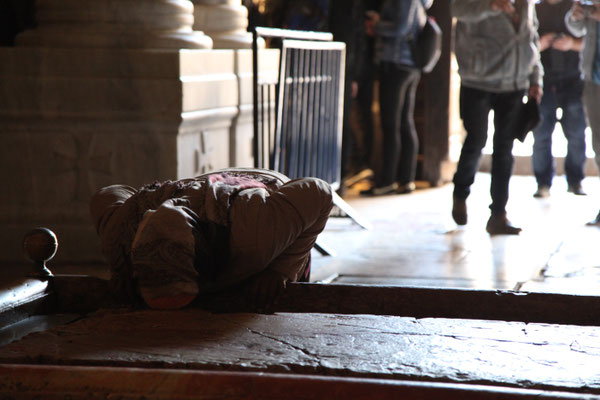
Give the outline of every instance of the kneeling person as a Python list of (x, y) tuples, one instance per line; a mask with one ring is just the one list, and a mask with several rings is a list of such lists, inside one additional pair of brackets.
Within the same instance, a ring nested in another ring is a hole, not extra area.
[(308, 276), (310, 253), (318, 235), (324, 228), (332, 206), (332, 193), (328, 184), (317, 178), (290, 179), (274, 171), (251, 169), (228, 169), (190, 179), (152, 183), (137, 190), (127, 185), (113, 185), (101, 189), (91, 198), (90, 211), (101, 241), (102, 250), (111, 265), (111, 290), (120, 303), (131, 304), (142, 300), (148, 307), (160, 309), (176, 309), (188, 305), (200, 294), (212, 293), (244, 283), (258, 310), (268, 309), (282, 292), (287, 281), (298, 281)]

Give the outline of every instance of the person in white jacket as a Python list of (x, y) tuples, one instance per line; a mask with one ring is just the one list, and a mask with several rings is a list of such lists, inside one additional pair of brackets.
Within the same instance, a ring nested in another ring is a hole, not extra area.
[(126, 185), (113, 185), (101, 189), (91, 198), (90, 211), (101, 241), (101, 247), (111, 266), (111, 293), (123, 303), (139, 303), (141, 299), (149, 308), (164, 309), (175, 309), (187, 306), (200, 294), (205, 294), (242, 285), (258, 311), (268, 310), (282, 292), (287, 282), (307, 279), (311, 250), (318, 235), (324, 228), (333, 204), (331, 189), (327, 183), (317, 178), (305, 178), (292, 180), (274, 171), (250, 169), (227, 169), (189, 179), (153, 183), (138, 190)]
[(486, 226), (488, 234), (519, 234), (521, 229), (512, 225), (507, 219), (506, 210), (509, 194), (509, 184), (514, 162), (512, 150), (519, 123), (519, 116), (523, 106), (522, 100), (524, 96), (540, 101), (543, 90), (543, 70), (538, 49), (539, 35), (534, 0), (452, 0), (452, 14), (457, 20), (455, 28), (455, 52), (461, 80), (460, 99), (460, 113), (466, 132), (466, 136), (453, 180), (454, 186), (452, 216), (458, 225), (465, 225), (467, 221), (466, 199), (469, 195), (488, 135), (488, 119), (490, 111), (494, 110), (494, 131), (490, 194), (492, 201), (490, 205), (491, 215)]

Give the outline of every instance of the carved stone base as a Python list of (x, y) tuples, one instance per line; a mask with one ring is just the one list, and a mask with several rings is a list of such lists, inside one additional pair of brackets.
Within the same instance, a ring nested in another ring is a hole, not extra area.
[(198, 50), (166, 51), (134, 50), (2, 48), (0, 54), (0, 85), (0, 158), (3, 166), (0, 170), (0, 178), (5, 188), (0, 198), (0, 240), (3, 250), (0, 254), (0, 262), (27, 262), (21, 250), (22, 236), (33, 227), (46, 226), (53, 230), (61, 242), (53, 263), (102, 262), (98, 241), (89, 217), (88, 202), (91, 195), (102, 186), (121, 183), (137, 187), (153, 181), (189, 177), (218, 168), (252, 165), (252, 131), (250, 77), (251, 65), (239, 65), (250, 61), (250, 51), (240, 56), (233, 50)]

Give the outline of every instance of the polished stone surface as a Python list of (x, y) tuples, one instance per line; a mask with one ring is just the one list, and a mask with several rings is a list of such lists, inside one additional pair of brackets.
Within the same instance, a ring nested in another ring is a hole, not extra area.
[(532, 176), (514, 176), (511, 182), (511, 195), (508, 206), (508, 215), (514, 224), (524, 229), (520, 236), (490, 236), (484, 231), (489, 214), (489, 174), (479, 173), (468, 201), (469, 221), (465, 227), (457, 227), (451, 218), (452, 183), (435, 188), (422, 188), (408, 195), (394, 195), (369, 198), (358, 196), (359, 183), (343, 197), (364, 218), (372, 223), (372, 229), (364, 230), (347, 218), (331, 218), (320, 240), (336, 253), (336, 257), (324, 257), (313, 251), (313, 279), (347, 283), (389, 284), (398, 285), (492, 289), (515, 289), (591, 295), (600, 293), (600, 253), (597, 248), (600, 241), (600, 228), (584, 225), (597, 215), (599, 206), (600, 182), (597, 177), (587, 178), (583, 184), (589, 196), (575, 196), (566, 192), (567, 186), (562, 176), (556, 177), (549, 199), (533, 199), (536, 185)]
[(272, 315), (248, 314), (211, 314), (195, 308), (173, 312), (147, 311), (102, 311), (79, 321), (30, 335), (23, 339), (0, 348), (0, 363), (25, 363), (197, 369), (261, 372), (293, 373), (370, 378), (424, 380), (441, 382), (468, 383), (600, 394), (600, 352), (597, 344), (600, 332), (596, 327), (583, 327), (490, 321), (439, 319), (421, 319), (367, 315), (303, 314), (284, 313)]

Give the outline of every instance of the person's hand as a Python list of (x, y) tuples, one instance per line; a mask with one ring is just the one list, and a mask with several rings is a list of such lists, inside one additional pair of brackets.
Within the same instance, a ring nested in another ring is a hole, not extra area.
[(583, 20), (586, 16), (586, 12), (584, 8), (578, 2), (574, 2), (573, 4), (571, 16), (570, 15), (571, 20), (575, 21), (579, 21)]
[(552, 44), (552, 43), (556, 36), (556, 33), (552, 32), (553, 33), (546, 33), (540, 36), (539, 49), (540, 52), (545, 50), (549, 48)]
[(588, 6), (584, 7), (578, 2), (574, 2), (572, 9), (571, 20), (576, 21), (580, 21), (588, 17), (593, 19), (600, 22), (600, 4), (594, 4), (591, 8)]
[(273, 308), (285, 289), (288, 278), (277, 272), (269, 269), (267, 269), (248, 279), (245, 289), (247, 301), (251, 304), (252, 308), (258, 312), (265, 313), (273, 313)]
[(531, 98), (535, 99), (538, 104), (542, 101), (541, 100), (543, 94), (543, 90), (541, 86), (537, 85), (531, 85), (528, 91), (528, 97)]
[(574, 41), (573, 37), (567, 35), (563, 35), (555, 38), (555, 39), (552, 43), (552, 48), (561, 51), (568, 51), (573, 49)]
[(510, 15), (514, 14), (515, 10), (514, 4), (513, 1), (509, 0), (491, 0), (491, 6), (492, 10), (499, 11), (501, 11), (505, 13)]
[(351, 98), (353, 99), (357, 97), (358, 93), (358, 84), (356, 81), (352, 81), (351, 84)]

